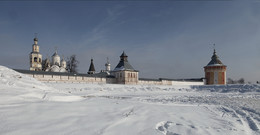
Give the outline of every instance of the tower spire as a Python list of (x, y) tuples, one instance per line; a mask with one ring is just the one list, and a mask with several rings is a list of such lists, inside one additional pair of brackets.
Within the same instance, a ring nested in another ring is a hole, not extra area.
[(111, 64), (109, 62), (109, 58), (107, 56), (107, 63), (105, 64), (106, 68), (106, 71), (110, 71), (111, 68), (110, 67)]
[(216, 54), (215, 45), (216, 44), (213, 44), (214, 54), (215, 55)]
[(38, 43), (37, 33), (35, 33), (34, 44), (37, 45)]
[(55, 46), (55, 53), (57, 53), (57, 46)]

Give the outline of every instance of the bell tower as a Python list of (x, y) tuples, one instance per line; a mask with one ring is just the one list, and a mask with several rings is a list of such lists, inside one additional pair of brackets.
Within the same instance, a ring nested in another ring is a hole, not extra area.
[(30, 70), (35, 71), (41, 71), (42, 69), (42, 56), (39, 51), (39, 47), (38, 42), (37, 33), (35, 33), (34, 44), (32, 46), (32, 52), (30, 54)]

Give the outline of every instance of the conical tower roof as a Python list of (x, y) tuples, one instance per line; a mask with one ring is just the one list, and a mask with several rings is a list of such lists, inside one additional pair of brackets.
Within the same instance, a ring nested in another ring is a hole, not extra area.
[(95, 73), (95, 69), (93, 61), (93, 59), (91, 59), (91, 63), (89, 69), (88, 74), (94, 74)]
[(224, 67), (224, 64), (220, 61), (218, 56), (216, 55), (216, 51), (214, 48), (213, 56), (211, 57), (211, 61), (206, 65), (208, 66), (212, 66), (223, 65)]

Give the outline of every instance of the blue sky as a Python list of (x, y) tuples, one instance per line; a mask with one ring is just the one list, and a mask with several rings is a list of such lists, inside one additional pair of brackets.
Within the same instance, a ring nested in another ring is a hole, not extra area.
[(80, 62), (79, 67), (79, 72), (86, 73), (89, 67), (90, 59), (93, 57), (96, 70), (99, 71), (105, 68), (106, 57), (109, 57), (112, 69), (119, 63), (119, 57), (124, 50), (129, 57), (129, 60), (133, 67), (140, 71), (140, 77), (151, 78), (199, 78), (204, 76), (203, 67), (210, 61), (213, 51), (213, 44), (216, 44), (217, 53), (224, 64), (227, 65), (227, 77), (234, 79), (244, 78), (248, 81), (255, 82), (260, 79), (260, 1), (252, 1), (248, 2), (238, 1), (147, 1), (81, 1), (46, 1), (17, 1), (9, 2), (0, 0), (0, 64), (8, 67), (22, 69), (29, 69), (29, 55), (33, 43), (34, 33), (38, 33), (40, 51), (44, 58), (53, 54), (56, 46), (58, 49), (58, 55), (66, 57), (75, 54)]

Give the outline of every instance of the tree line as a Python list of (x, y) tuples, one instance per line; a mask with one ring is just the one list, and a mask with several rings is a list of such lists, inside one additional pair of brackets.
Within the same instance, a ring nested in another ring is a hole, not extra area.
[[(227, 79), (227, 84), (245, 84), (246, 83), (244, 78), (241, 78), (237, 80), (234, 80), (230, 78)], [(256, 81), (257, 84), (259, 84), (259, 81)], [(246, 82), (249, 84), (251, 84), (251, 82)]]
[(243, 78), (238, 79), (240, 80), (234, 80), (230, 78), (227, 79), (227, 84), (245, 84), (245, 79)]

